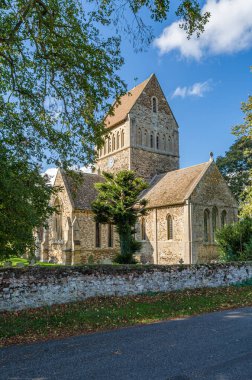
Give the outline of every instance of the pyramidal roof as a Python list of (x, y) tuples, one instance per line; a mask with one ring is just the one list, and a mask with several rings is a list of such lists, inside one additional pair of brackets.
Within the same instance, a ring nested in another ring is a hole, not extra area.
[(114, 115), (107, 115), (105, 119), (105, 125), (108, 129), (109, 128), (125, 120), (126, 119), (128, 114), (134, 105), (146, 86), (150, 80), (154, 75), (155, 74), (151, 74), (151, 76), (141, 83), (129, 91), (119, 99), (121, 100), (116, 102), (113, 105), (113, 109)]
[(204, 163), (197, 165), (161, 174), (154, 177), (151, 183), (149, 188), (140, 196), (148, 201), (147, 208), (160, 207), (168, 205), (175, 205), (184, 203), (188, 199), (199, 182), (206, 171), (212, 163), (212, 160)]

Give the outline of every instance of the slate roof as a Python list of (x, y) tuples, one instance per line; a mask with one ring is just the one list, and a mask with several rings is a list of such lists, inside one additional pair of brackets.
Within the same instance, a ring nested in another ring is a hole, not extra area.
[(153, 74), (150, 77), (135, 87), (120, 98), (120, 104), (119, 102), (115, 102), (113, 106), (114, 110), (114, 115), (108, 115), (105, 119), (105, 124), (107, 128), (109, 128), (117, 124), (118, 124), (126, 119), (128, 114), (134, 105), (146, 86)]
[(96, 199), (97, 195), (97, 191), (94, 186), (97, 182), (104, 182), (104, 178), (98, 174), (82, 173), (81, 174), (83, 178), (83, 182), (77, 187), (75, 183), (72, 178), (64, 173), (62, 173), (67, 190), (70, 196), (73, 203), (74, 208), (81, 210), (91, 210), (91, 203)]
[(142, 194), (141, 198), (144, 198), (148, 200), (147, 208), (159, 207), (184, 203), (185, 200), (188, 199), (195, 187), (198, 183), (209, 166), (211, 165), (211, 161), (182, 169), (181, 169), (158, 175), (154, 177), (150, 184), (150, 187)]

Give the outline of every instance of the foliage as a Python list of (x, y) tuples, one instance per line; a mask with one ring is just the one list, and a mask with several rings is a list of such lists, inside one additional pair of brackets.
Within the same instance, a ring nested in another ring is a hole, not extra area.
[(216, 240), (220, 250), (220, 258), (224, 261), (235, 261), (252, 260), (252, 218), (243, 218), (239, 222), (231, 224), (225, 226), (221, 229), (216, 232)]
[(244, 123), (233, 128), (233, 133), (240, 138), (242, 138), (247, 141), (247, 146), (244, 152), (244, 156), (250, 158), (250, 167), (249, 180), (245, 187), (242, 196), (242, 200), (240, 216), (245, 217), (252, 217), (252, 170), (251, 166), (252, 148), (252, 96), (249, 96), (247, 103), (242, 103), (242, 110), (244, 114)]
[(42, 225), (53, 210), (49, 205), (49, 201), (51, 194), (56, 191), (47, 184), (47, 180), (40, 175), (39, 168), (35, 165), (28, 164), (25, 159), (19, 158), (8, 152), (5, 148), (0, 146), (0, 258), (7, 258), (12, 255), (19, 256), (23, 254), (34, 250), (34, 228)]
[(137, 221), (140, 216), (146, 215), (146, 205), (147, 203), (145, 199), (139, 199), (139, 196), (142, 191), (148, 187), (148, 184), (142, 179), (136, 176), (136, 174), (132, 171), (124, 170), (115, 174), (103, 173), (106, 182), (95, 184), (98, 191), (98, 196), (92, 205), (92, 209), (95, 214), (95, 220), (100, 223), (111, 223), (115, 225), (120, 239), (121, 255), (123, 256), (122, 260), (126, 260), (126, 256), (132, 259), (132, 255), (136, 249), (136, 244), (132, 236), (134, 232), (134, 227)]
[(80, 334), (129, 326), (151, 323), (171, 318), (176, 318), (230, 308), (251, 306), (251, 286), (239, 287), (231, 287), (195, 289), (164, 293), (151, 293), (134, 296), (118, 297), (98, 297), (89, 299), (84, 301), (20, 311), (0, 313), (0, 346), (10, 344), (25, 343), (48, 339), (56, 339)]
[(220, 171), (227, 182), (230, 188), (236, 199), (240, 201), (244, 199), (244, 191), (245, 187), (249, 184), (249, 172), (252, 168), (252, 162), (251, 155), (245, 153), (252, 150), (252, 139), (248, 139), (241, 135), (231, 146), (224, 156), (220, 156), (216, 158), (216, 163)]
[[(111, 98), (117, 98), (127, 89), (117, 73), (123, 62), (120, 53), (120, 39), (116, 31), (110, 36), (111, 31), (105, 29), (112, 25), (116, 19), (119, 25), (124, 25), (124, 21), (118, 15), (125, 6), (136, 21), (138, 33), (143, 33), (144, 28), (138, 13), (145, 6), (155, 21), (159, 21), (165, 19), (169, 10), (169, 0), (157, 0), (153, 3), (147, 0), (126, 1), (122, 7), (121, 2), (111, 1), (96, 2), (91, 0), (84, 6), (80, 0), (5, 0), (0, 2), (0, 117), (0, 141), (8, 148), (20, 155), (27, 154), (29, 158), (40, 162), (46, 160), (50, 163), (70, 165), (79, 162), (86, 164), (92, 162), (95, 157), (93, 145), (101, 146), (104, 130), (102, 117), (110, 110)], [(206, 21), (205, 16), (201, 16), (198, 2), (194, 0), (181, 1), (178, 14), (184, 19), (189, 35), (196, 29), (201, 29)]]

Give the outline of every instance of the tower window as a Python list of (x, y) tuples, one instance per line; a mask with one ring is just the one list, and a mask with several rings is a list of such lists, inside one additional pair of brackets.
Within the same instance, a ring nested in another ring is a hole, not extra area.
[(172, 240), (173, 238), (173, 222), (172, 217), (173, 216), (169, 215), (167, 217), (167, 238), (168, 240)]
[(142, 133), (141, 128), (139, 128), (137, 134), (137, 143), (138, 145), (142, 145)]
[(124, 147), (124, 130), (122, 130), (121, 133), (121, 147)]
[(121, 133), (117, 132), (117, 144), (116, 148), (119, 149), (120, 147), (120, 134)]
[(152, 99), (152, 111), (153, 113), (157, 113), (157, 99), (158, 98), (154, 97)]
[(159, 149), (159, 135), (157, 135), (156, 138), (156, 149)]
[(153, 143), (153, 136), (151, 133), (150, 138), (150, 146), (152, 149), (154, 144)]
[(115, 142), (116, 144), (115, 140), (115, 136), (113, 133), (112, 140), (112, 151), (114, 151), (116, 147)]

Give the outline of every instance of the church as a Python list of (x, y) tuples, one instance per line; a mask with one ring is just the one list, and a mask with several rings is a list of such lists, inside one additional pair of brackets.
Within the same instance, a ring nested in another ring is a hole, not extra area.
[(136, 239), (142, 242), (141, 251), (136, 254), (136, 259), (143, 264), (149, 263), (165, 265), (183, 263), (190, 264), (210, 262), (219, 258), (215, 237), (216, 230), (226, 224), (237, 221), (237, 203), (216, 165), (211, 154), (209, 161), (194, 166), (179, 169), (179, 127), (155, 75), (153, 73), (149, 78), (125, 94), (113, 107), (114, 113), (106, 117), (105, 122), (107, 132), (103, 147), (97, 152), (98, 158), (93, 173), (82, 173), (83, 181), (78, 188), (64, 172), (59, 168), (53, 186), (60, 186), (61, 190), (52, 200), (52, 204), (58, 207), (59, 212), (51, 217), (46, 228), (40, 233), (38, 243), (41, 260), (71, 265), (90, 263), (111, 263), (120, 248), (115, 226), (95, 223), (90, 204), (98, 196), (93, 184), (103, 181), (102, 171), (115, 173), (123, 169), (132, 170), (149, 182), (149, 187), (141, 196), (148, 200), (148, 214), (140, 219), (136, 227)]

